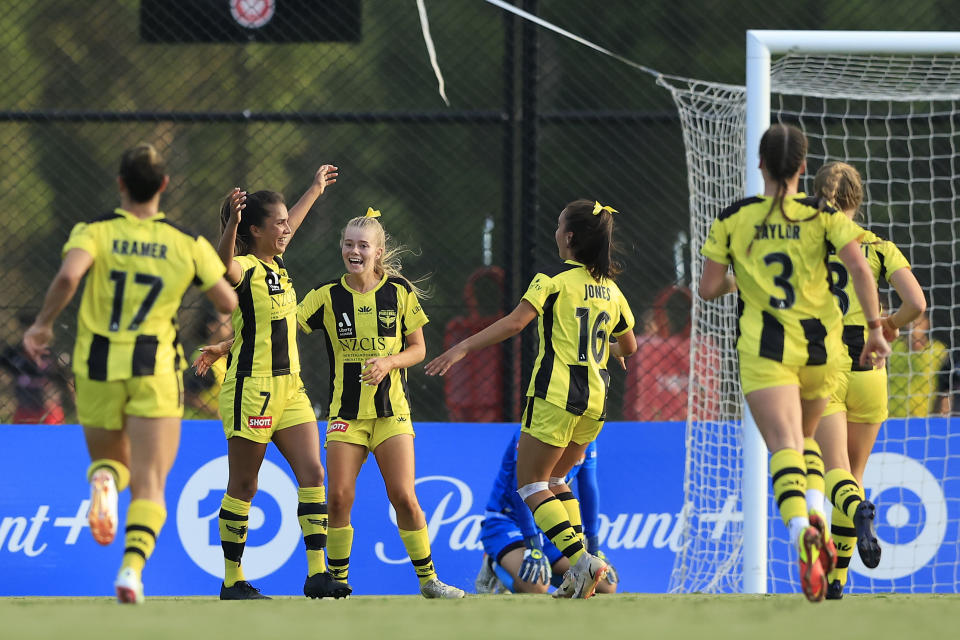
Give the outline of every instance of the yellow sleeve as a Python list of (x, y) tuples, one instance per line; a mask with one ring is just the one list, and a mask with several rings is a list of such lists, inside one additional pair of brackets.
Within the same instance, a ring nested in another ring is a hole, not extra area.
[(198, 236), (194, 242), (193, 251), (193, 257), (198, 285), (201, 291), (207, 291), (224, 275), (226, 269), (218, 254), (204, 236)]
[(838, 212), (836, 213), (822, 213), (820, 214), (824, 221), (827, 238), (835, 248), (838, 251), (844, 247), (852, 241), (859, 240), (866, 234), (865, 230), (851, 220), (844, 214)]
[(95, 258), (97, 257), (96, 239), (93, 231), (87, 223), (77, 223), (73, 228), (67, 241), (63, 246), (61, 256), (65, 255), (70, 249), (81, 249), (85, 251)]
[(877, 253), (883, 257), (883, 265), (886, 279), (889, 281), (893, 273), (901, 269), (910, 269), (911, 266), (909, 262), (897, 246), (892, 242), (886, 240), (875, 246)]
[(723, 220), (716, 219), (711, 225), (708, 235), (701, 249), (701, 254), (705, 257), (716, 262), (723, 264), (731, 264), (729, 252), (729, 231)]
[(534, 277), (521, 299), (526, 300), (535, 308), (540, 316), (543, 312), (543, 306), (547, 297), (553, 293), (555, 289), (555, 285), (552, 278), (542, 273), (537, 273)]
[(621, 293), (619, 300), (620, 316), (611, 334), (615, 337), (622, 335), (632, 330), (635, 325), (635, 319), (633, 314), (626, 299)]
[(403, 331), (404, 335), (409, 335), (429, 322), (429, 320), (423, 309), (417, 297), (415, 292), (411, 290), (407, 292), (403, 320)]
[(299, 327), (303, 333), (308, 334), (312, 333), (315, 329), (323, 329), (323, 316), (324, 298), (320, 290), (316, 289), (312, 289), (306, 294), (298, 305), (297, 310), (297, 319)]

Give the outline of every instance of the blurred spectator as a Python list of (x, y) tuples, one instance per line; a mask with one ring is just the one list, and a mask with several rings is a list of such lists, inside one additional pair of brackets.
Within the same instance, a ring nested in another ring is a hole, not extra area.
[[(221, 386), (226, 372), (227, 358), (219, 358), (203, 376), (199, 376), (191, 369), (184, 373), (184, 419), (220, 419), (218, 398)], [(233, 333), (230, 314), (219, 314), (209, 306), (204, 306), (201, 346), (211, 345), (232, 337)], [(188, 364), (193, 363), (200, 354), (199, 346), (188, 359)]]
[[(0, 354), (0, 369), (3, 373), (3, 381), (12, 388), (15, 402), (15, 408), (11, 421), (15, 424), (62, 424), (64, 420), (63, 400), (65, 393), (62, 385), (65, 378), (55, 360), (48, 355), (39, 364), (30, 359), (23, 350), (22, 346), (19, 342), (15, 345), (7, 346)], [(25, 313), (17, 317), (20, 328), (14, 335), (21, 335), (32, 323), (33, 315)]]
[(641, 317), (641, 333), (637, 336), (638, 348), (636, 355), (629, 359), (624, 406), (624, 420), (663, 421), (686, 420), (690, 363), (690, 311), (691, 299), (689, 290), (684, 287), (668, 286), (659, 293), (652, 306)]
[(891, 344), (891, 353), (888, 360), (889, 417), (925, 417), (934, 412), (946, 416), (949, 412), (950, 400), (943, 383), (949, 379), (949, 360), (947, 350), (943, 343), (929, 336), (930, 324), (929, 314), (923, 314)]

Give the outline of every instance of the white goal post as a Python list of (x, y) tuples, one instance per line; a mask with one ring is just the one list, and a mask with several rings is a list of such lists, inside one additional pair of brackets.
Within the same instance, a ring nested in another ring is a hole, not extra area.
[[(694, 286), (700, 270), (699, 248), (711, 220), (722, 207), (737, 199), (763, 191), (758, 152), (760, 138), (771, 122), (772, 111), (778, 118), (799, 119), (817, 151), (810, 149), (815, 160), (849, 160), (865, 174), (867, 186), (867, 221), (888, 225), (884, 235), (909, 237), (912, 253), (921, 254), (926, 244), (944, 244), (934, 210), (959, 209), (960, 195), (936, 196), (938, 175), (919, 177), (929, 194), (914, 195), (912, 160), (931, 164), (948, 162), (950, 176), (960, 181), (953, 161), (960, 138), (955, 122), (960, 122), (960, 32), (796, 31), (750, 30), (746, 36), (746, 87), (664, 76), (658, 82), (671, 91), (681, 114), (688, 166)], [(684, 487), (686, 506), (693, 512), (671, 581), (671, 590), (769, 592), (769, 580), (779, 581), (773, 591), (790, 590), (787, 568), (767, 566), (772, 541), (768, 468), (768, 453), (740, 393), (733, 350), (734, 309), (732, 301), (694, 302), (686, 465)], [(939, 260), (932, 248), (917, 262), (930, 269), (930, 297), (937, 289), (949, 313), (960, 312), (960, 304), (947, 277), (932, 282), (936, 268), (960, 265), (957, 255)], [(940, 486), (953, 481), (960, 458), (951, 452), (948, 431), (945, 454), (924, 452), (922, 458), (944, 460)], [(930, 590), (956, 589), (959, 581), (933, 572)], [(914, 236), (914, 222), (928, 224), (920, 209), (930, 209), (930, 240)], [(873, 215), (869, 208), (872, 192), (876, 209), (906, 209), (906, 222), (887, 213)], [(697, 363), (718, 353), (724, 363), (713, 374)], [(960, 217), (942, 212), (945, 222), (960, 228)], [(922, 439), (911, 432), (909, 422), (902, 441)], [(737, 496), (741, 499), (742, 519), (733, 511)], [(780, 105), (771, 109), (771, 94), (779, 95)], [(716, 522), (732, 523), (728, 535)], [(928, 585), (909, 583), (909, 589), (924, 590)], [(720, 458), (740, 458), (726, 467)], [(848, 131), (857, 128), (859, 116), (866, 131)], [(883, 122), (874, 130), (865, 121)], [(949, 144), (946, 154), (933, 148)], [(956, 241), (948, 249), (959, 255)], [(740, 564), (743, 574), (733, 575)]]

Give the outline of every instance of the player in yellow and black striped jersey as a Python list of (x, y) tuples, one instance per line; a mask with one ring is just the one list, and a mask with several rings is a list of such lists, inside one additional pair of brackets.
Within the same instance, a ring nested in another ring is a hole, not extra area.
[[(855, 545), (865, 566), (872, 569), (879, 564), (881, 551), (874, 526), (875, 506), (865, 498), (862, 481), (866, 463), (881, 424), (887, 417), (887, 369), (860, 365), (860, 354), (868, 337), (867, 316), (854, 292), (846, 268), (833, 252), (828, 264), (832, 279), (832, 290), (843, 316), (843, 337), (846, 353), (838, 387), (833, 393), (817, 429), (815, 446), (806, 456), (813, 455), (815, 465), (822, 451), (821, 469), (825, 472), (823, 489), (833, 506), (831, 529), (838, 551), (837, 567), (828, 575), (828, 599), (842, 598), (850, 559)], [(882, 319), (885, 336), (891, 341), (901, 328), (924, 313), (926, 305), (924, 294), (912, 272), (908, 261), (894, 244), (866, 231), (860, 241), (860, 247), (876, 282), (887, 281), (895, 288), (902, 302), (897, 312)], [(851, 165), (841, 162), (829, 162), (818, 171), (814, 183), (816, 195), (834, 204), (853, 220), (858, 216), (863, 197), (863, 187), (859, 172)]]
[[(227, 279), (237, 288), (239, 303), (232, 317), (234, 336), (229, 353), (226, 377), (220, 391), (220, 411), (228, 444), (229, 476), (219, 518), (225, 573), (219, 596), (225, 600), (266, 599), (245, 579), (241, 562), (249, 527), (249, 513), (257, 488), (257, 477), (269, 442), (273, 442), (288, 461), (298, 481), (298, 518), (303, 534), (307, 558), (307, 575), (302, 592), (309, 597), (342, 597), (350, 594), (350, 586), (336, 581), (327, 570), (325, 556), (328, 522), (326, 496), (315, 413), (299, 375), (300, 363), (296, 337), (297, 296), (282, 259), (290, 241), (318, 197), (337, 179), (337, 167), (323, 164), (315, 174), (312, 185), (288, 212), (281, 193), (270, 191), (247, 193), (235, 188), (222, 203), (220, 216), (223, 231), (218, 250), (227, 270)], [(217, 352), (203, 355), (196, 364), (199, 375), (221, 354)]]
[(590, 598), (607, 570), (605, 561), (587, 552), (575, 528), (581, 521), (579, 505), (563, 479), (604, 425), (609, 379), (607, 365), (610, 355), (620, 359), (637, 351), (633, 313), (613, 279), (620, 269), (613, 261), (613, 209), (594, 201), (580, 200), (569, 203), (560, 214), (555, 235), (559, 256), (565, 261), (559, 269), (536, 274), (518, 306), (508, 316), (452, 347), (427, 365), (427, 374), (442, 375), (469, 352), (503, 341), (519, 333), (532, 320), (538, 317), (539, 351), (529, 385), (518, 446), (517, 469), (518, 492), (532, 512), (537, 525), (572, 564), (555, 596)]
[(399, 533), (418, 578), (422, 596), (429, 598), (463, 598), (463, 590), (440, 582), (433, 563), (426, 520), (415, 493), (413, 431), (405, 371), (426, 356), (422, 328), (428, 321), (419, 301), (416, 287), (401, 274), (400, 256), (404, 248), (389, 245), (377, 211), (369, 208), (366, 215), (349, 220), (341, 235), (341, 252), (347, 274), (309, 291), (299, 305), (298, 320), (303, 332), (322, 332), (330, 365), (330, 403), (326, 438), (328, 482), (330, 489), (329, 563), (331, 572), (340, 580), (347, 580), (354, 533), (350, 520), (357, 476), (369, 452), (374, 453), (395, 512)]
[[(864, 363), (881, 364), (890, 349), (881, 332), (876, 288), (858, 242), (864, 231), (830, 205), (798, 193), (799, 176), (805, 169), (807, 142), (801, 130), (780, 123), (769, 128), (761, 138), (759, 152), (764, 194), (739, 201), (721, 212), (712, 225), (701, 252), (706, 257), (698, 291), (707, 300), (738, 291), (738, 333), (737, 348), (742, 389), (756, 423), (772, 455), (770, 461), (775, 496), (782, 517), (799, 552), (801, 587), (808, 600), (818, 601), (826, 597), (826, 575), (832, 568), (836, 554), (823, 518), (822, 465), (814, 451), (814, 432), (835, 384), (842, 350), (840, 313), (830, 291), (826, 263), (829, 244), (848, 270), (864, 308), (878, 310), (868, 323), (870, 331), (860, 359)], [(735, 275), (726, 273), (731, 265)]]
[[(41, 311), (24, 337), (25, 350), (36, 358), (52, 340), (52, 323), (75, 294), (81, 280), (87, 277), (78, 314), (78, 328), (73, 360), (79, 417), (92, 461), (87, 474), (91, 485), (90, 530), (96, 540), (105, 545), (113, 541), (118, 523), (117, 493), (130, 483), (131, 500), (126, 517), (125, 551), (115, 586), (119, 602), (132, 603), (143, 601), (141, 574), (165, 519), (164, 481), (177, 453), (183, 404), (182, 370), (185, 364), (177, 333), (177, 313), (185, 293), (192, 283), (201, 288), (221, 312), (229, 312), (236, 304), (236, 297), (223, 278), (224, 268), (209, 242), (169, 221), (159, 209), (160, 196), (169, 182), (162, 159), (151, 145), (142, 144), (126, 151), (122, 156), (118, 179), (121, 207), (89, 223), (77, 223), (63, 249), (63, 264), (49, 288)], [(136, 456), (137, 466), (131, 467), (132, 454)]]

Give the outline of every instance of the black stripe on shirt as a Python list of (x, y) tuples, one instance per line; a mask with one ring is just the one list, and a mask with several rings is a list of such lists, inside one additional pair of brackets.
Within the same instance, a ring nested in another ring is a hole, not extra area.
[(353, 338), (357, 337), (353, 295), (341, 284), (336, 284), (330, 288), (331, 307), (334, 323), (338, 338)]
[(397, 287), (392, 284), (389, 280), (375, 292), (375, 303), (377, 316), (377, 335), (382, 336), (393, 337), (397, 336), (398, 324), (400, 320), (398, 310), (398, 294)]
[(590, 392), (589, 385), (589, 367), (584, 365), (569, 365), (569, 374), (570, 374), (566, 404), (566, 410), (577, 415), (583, 415), (588, 405)]
[(138, 335), (135, 341), (132, 360), (132, 368), (131, 372), (133, 376), (147, 376), (154, 375), (156, 368), (156, 357), (159, 344), (157, 336), (151, 335)]
[(107, 377), (108, 360), (110, 343), (109, 338), (97, 334), (93, 334), (92, 340), (88, 357), (88, 376), (90, 380), (106, 381)]
[(860, 365), (860, 358), (865, 345), (864, 334), (864, 328), (860, 325), (844, 325), (843, 330), (842, 339), (847, 349), (852, 362), (851, 371), (871, 371), (873, 367)]
[(554, 307), (560, 292), (555, 292), (547, 297), (544, 303), (542, 317), (544, 353), (535, 380), (534, 391), (536, 396), (546, 398), (553, 370), (555, 355), (552, 339), (552, 334), (554, 319)]
[(784, 346), (784, 326), (772, 315), (765, 311), (761, 311), (763, 325), (760, 338), (759, 356), (768, 358), (779, 362), (783, 362)]
[(878, 274), (879, 278), (887, 279), (887, 271), (885, 263), (885, 257), (883, 253), (875, 249), (874, 249), (879, 261), (879, 272)]
[(248, 375), (253, 371), (253, 363), (257, 330), (255, 308), (253, 299), (252, 276), (256, 267), (252, 267), (245, 272), (237, 289), (238, 297), (238, 306), (243, 322), (240, 334), (241, 343), (237, 358), (237, 376)]
[(599, 420), (606, 420), (610, 375), (608, 369), (601, 369), (599, 372), (601, 379), (604, 385), (604, 401), (600, 417)]
[(825, 346), (825, 339), (827, 335), (826, 327), (816, 318), (800, 319), (800, 324), (803, 328), (807, 344), (808, 359), (806, 363), (808, 366), (821, 365), (826, 364), (827, 360), (827, 354)]
[(235, 431), (240, 431), (242, 428), (242, 408), (243, 388), (244, 378), (238, 377), (236, 380), (234, 391), (233, 414), (233, 427)]
[(390, 392), (392, 383), (390, 374), (388, 373), (379, 384), (375, 392), (373, 400), (377, 415), (377, 417), (389, 417), (393, 415), (392, 404), (390, 398)]
[(307, 324), (313, 331), (319, 330), (323, 328), (323, 317), (324, 307), (322, 304), (311, 316), (307, 318)]
[(343, 363), (343, 378), (341, 382), (340, 408), (337, 413), (337, 417), (348, 419), (355, 419), (359, 412), (359, 406), (361, 391), (362, 391), (360, 377), (362, 369), (362, 363)]
[(290, 373), (290, 364), (288, 334), (288, 323), (286, 318), (279, 318), (281, 319), (271, 321), (271, 346), (272, 368), (272, 375), (276, 376), (281, 375), (285, 375)]

